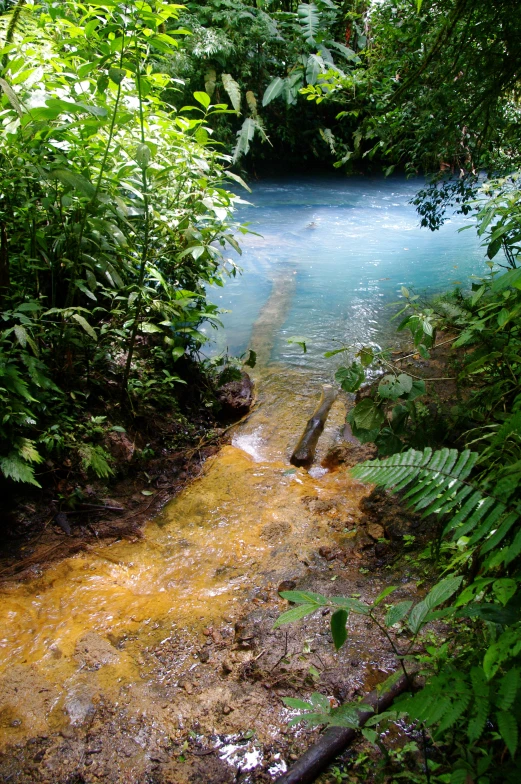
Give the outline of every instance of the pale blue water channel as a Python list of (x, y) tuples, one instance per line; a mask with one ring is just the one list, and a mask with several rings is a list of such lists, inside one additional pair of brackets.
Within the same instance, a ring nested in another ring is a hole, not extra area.
[[(229, 254), (243, 269), (243, 274), (227, 281), (223, 289), (212, 289), (209, 297), (221, 307), (232, 312), (223, 314), (224, 330), (205, 329), (213, 339), (212, 355), (226, 350), (233, 355), (241, 355), (250, 345), (253, 328), (272, 292), (286, 282), (281, 323), (276, 325), (271, 361), (327, 375), (331, 374), (332, 362), (323, 358), (324, 352), (339, 345), (361, 343), (381, 346), (391, 340), (395, 323), (390, 322), (403, 285), (422, 295), (446, 290), (456, 283), (468, 288), (470, 275), (483, 275), (487, 270), (484, 251), (474, 229), (458, 232), (469, 220), (454, 214), (438, 232), (419, 227), (419, 217), (410, 201), (424, 181), (401, 178), (343, 178), (328, 176), (271, 179), (252, 184), (252, 195), (243, 194), (252, 204), (241, 208), (238, 217), (263, 237), (249, 235), (241, 239), (243, 255)], [(308, 353), (303, 355), (301, 347), (286, 343), (292, 335), (306, 338)]]

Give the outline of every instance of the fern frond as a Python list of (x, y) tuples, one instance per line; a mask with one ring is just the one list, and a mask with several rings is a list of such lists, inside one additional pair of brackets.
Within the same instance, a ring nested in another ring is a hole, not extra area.
[(504, 711), (509, 710), (514, 703), (520, 684), (520, 671), (516, 668), (512, 668), (501, 679), (496, 700), (496, 704), (499, 709)]
[(518, 744), (518, 726), (515, 716), (509, 711), (501, 711), (497, 713), (497, 722), (499, 731), (504, 742), (511, 754), (512, 758), (514, 758)]
[[(381, 460), (367, 461), (354, 467), (351, 472), (354, 477), (395, 491), (405, 491), (404, 498), (407, 505), (426, 516), (432, 514), (453, 515), (443, 531), (444, 535), (452, 531), (454, 540), (471, 534), (470, 545), (482, 542), (481, 554), (487, 553), (506, 537), (512, 527), (521, 518), (521, 506), (516, 502), (509, 503), (508, 498), (513, 495), (510, 487), (500, 493), (490, 492), (479, 482), (468, 478), (478, 459), (478, 454), (467, 450), (460, 453), (456, 450), (445, 448), (434, 452), (429, 448), (422, 452), (411, 450)], [(513, 476), (511, 484), (516, 485), (517, 476)]]

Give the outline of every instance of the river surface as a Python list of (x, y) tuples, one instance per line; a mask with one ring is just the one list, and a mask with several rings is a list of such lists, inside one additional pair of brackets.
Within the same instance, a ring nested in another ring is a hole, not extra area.
[[(203, 629), (216, 624), (231, 632), (253, 590), (269, 590), (276, 608), (279, 580), (307, 574), (320, 546), (333, 546), (357, 524), (359, 499), (368, 491), (345, 472), (329, 472), (319, 466), (321, 459), (340, 436), (348, 400), (337, 398), (318, 448), (316, 467), (309, 472), (289, 466), (289, 455), (317, 401), (321, 383), (333, 378), (334, 366), (322, 353), (340, 344), (386, 344), (390, 335), (388, 320), (403, 284), (419, 292), (433, 292), (486, 270), (483, 253), (472, 231), (457, 233), (464, 220), (455, 218), (436, 234), (418, 228), (418, 217), (409, 202), (418, 184), (399, 179), (381, 180), (301, 179), (256, 183), (241, 216), (257, 234), (245, 237), (241, 275), (214, 292), (214, 300), (231, 312), (222, 316), (226, 329), (217, 334), (213, 349), (239, 354), (251, 346), (259, 356), (255, 370), (258, 404), (251, 417), (234, 431), (232, 442), (206, 463), (202, 476), (167, 505), (159, 517), (148, 524), (140, 541), (99, 545), (44, 570), (30, 581), (5, 583), (0, 590), (0, 747), (58, 733), (67, 739), (102, 715), (100, 704), (119, 712), (119, 724), (98, 730), (117, 751), (119, 762), (103, 761), (103, 748), (87, 759), (83, 750), (70, 771), (80, 771), (85, 781), (142, 782), (158, 739), (183, 737), (188, 716), (198, 705), (197, 726), (212, 733), (217, 725), (211, 702), (222, 707), (224, 689), (211, 681), (209, 666), (197, 652)], [(281, 735), (271, 706), (261, 717), (256, 736), (267, 744)], [(245, 713), (218, 710), (230, 736), (244, 728)], [(305, 338), (309, 352), (287, 342), (291, 335)], [(13, 766), (13, 781), (30, 781)], [(62, 781), (50, 766), (47, 781)], [(185, 781), (177, 772), (172, 781)], [(282, 767), (274, 762), (273, 775)]]
[[(470, 219), (454, 214), (437, 233), (420, 227), (417, 212), (410, 202), (424, 181), (419, 179), (407, 180), (403, 177), (367, 178), (298, 177), (290, 180), (266, 180), (253, 185), (253, 193), (243, 195), (252, 205), (242, 207), (239, 216), (257, 235), (242, 237), (243, 255), (229, 254), (243, 268), (244, 274), (228, 281), (223, 291), (216, 290), (212, 300), (230, 312), (221, 317), (226, 329), (217, 334), (208, 328), (207, 333), (214, 341), (214, 352), (225, 351), (238, 356), (250, 346), (253, 328), (275, 286), (284, 289), (284, 306), (279, 312), (280, 326), (275, 332), (269, 357), (262, 358), (317, 372), (326, 377), (331, 375), (331, 360), (324, 360), (323, 353), (342, 344), (384, 344), (391, 338), (394, 328), (390, 321), (404, 285), (418, 294), (434, 294), (456, 285), (468, 286), (469, 275), (486, 273), (485, 255), (474, 230), (459, 231)], [(306, 338), (307, 354), (297, 345), (289, 345), (287, 339), (295, 336)]]

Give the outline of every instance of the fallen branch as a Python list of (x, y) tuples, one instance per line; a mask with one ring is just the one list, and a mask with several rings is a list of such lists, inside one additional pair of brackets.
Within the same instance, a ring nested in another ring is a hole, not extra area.
[(330, 410), (332, 405), (336, 398), (338, 392), (330, 385), (324, 385), (319, 403), (312, 416), (307, 423), (304, 432), (299, 441), (290, 459), (290, 463), (296, 466), (309, 467), (313, 461), (318, 440), (322, 432)]
[[(332, 727), (325, 731), (318, 741), (305, 752), (285, 774), (277, 779), (275, 784), (311, 784), (323, 770), (354, 741), (358, 734), (358, 729), (339, 727)], [(377, 713), (387, 710), (397, 696), (406, 690), (411, 688), (411, 680), (413, 676), (402, 675), (390, 688), (381, 694), (377, 689), (373, 691), (363, 700), (363, 704), (372, 705), (373, 711), (359, 711), (359, 727), (361, 728), (370, 717)]]

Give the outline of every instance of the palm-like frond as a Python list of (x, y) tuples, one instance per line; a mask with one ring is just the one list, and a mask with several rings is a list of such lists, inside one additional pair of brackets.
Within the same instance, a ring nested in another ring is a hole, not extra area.
[[(406, 491), (403, 497), (408, 505), (425, 516), (431, 514), (450, 516), (443, 533), (453, 532), (453, 538), (458, 539), (463, 536), (470, 536), (469, 545), (481, 544), (481, 555), (485, 554), (501, 543), (521, 517), (521, 505), (516, 501), (510, 502), (508, 488), (496, 496), (485, 488), (482, 483), (468, 478), (479, 457), (477, 453), (466, 450), (460, 453), (456, 450), (445, 448), (434, 452), (429, 447), (422, 452), (411, 450), (381, 460), (367, 461), (354, 467), (351, 472), (354, 477), (395, 491)], [(509, 550), (505, 555), (505, 563), (510, 562), (521, 550), (521, 532), (518, 532)]]

